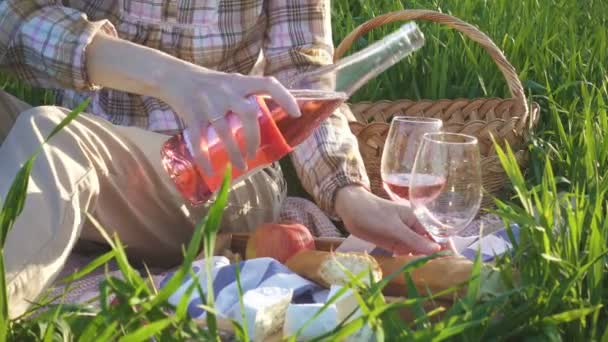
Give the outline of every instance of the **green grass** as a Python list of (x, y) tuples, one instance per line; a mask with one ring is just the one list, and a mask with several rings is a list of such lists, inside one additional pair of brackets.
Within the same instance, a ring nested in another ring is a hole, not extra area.
[[(364, 317), (343, 326), (333, 336), (351, 333), (367, 322), (385, 339), (424, 340), (507, 340), (608, 341), (608, 313), (603, 303), (608, 303), (608, 260), (606, 256), (608, 237), (607, 207), (608, 171), (608, 37), (608, 2), (601, 0), (573, 1), (569, 0), (515, 1), (508, 0), (414, 1), (362, 1), (336, 0), (331, 3), (335, 45), (355, 27), (373, 16), (406, 7), (431, 9), (451, 14), (477, 26), (500, 47), (518, 72), (528, 95), (542, 106), (540, 125), (530, 144), (532, 159), (525, 175), (517, 169), (509, 151), (498, 150), (517, 196), (499, 202), (497, 211), (505, 221), (518, 223), (523, 229), (513, 257), (503, 257), (496, 263), (507, 288), (480, 301), (479, 292), (483, 290), (478, 277), (472, 277), (467, 296), (448, 311), (438, 322), (430, 323), (437, 312), (424, 312), (420, 304), (427, 296), (411, 291), (409, 299), (388, 306), (379, 294), (380, 284), (360, 291)], [(5, 326), (10, 340), (58, 340), (66, 336), (90, 336), (141, 340), (146, 336), (155, 336), (161, 340), (216, 339), (212, 332), (203, 329), (183, 315), (167, 315), (165, 297), (170, 289), (156, 293), (128, 265), (118, 241), (114, 241), (115, 249), (99, 259), (98, 266), (112, 258), (118, 260), (126, 280), (107, 279), (102, 287), (104, 297), (113, 292), (124, 300), (114, 312), (106, 306), (94, 314), (84, 307), (54, 307), (38, 318), (6, 324), (6, 311), (0, 310), (0, 337)], [(504, 79), (487, 54), (467, 38), (438, 24), (418, 22), (427, 36), (427, 45), (406, 62), (395, 66), (358, 92), (352, 101), (408, 98), (509, 97)], [(33, 104), (50, 103), (51, 99), (43, 91), (31, 89), (8, 79), (3, 86)], [(6, 232), (20, 197), (16, 196), (6, 202), (0, 222), (0, 232)], [(393, 24), (362, 37), (352, 50), (356, 50), (385, 35), (398, 25)], [(401, 322), (394, 315), (398, 306), (414, 308), (417, 316), (416, 322)], [(212, 234), (213, 225), (201, 226), (197, 234)], [(187, 272), (190, 258), (186, 258), (182, 272)], [(0, 291), (0, 309), (5, 302)], [(207, 222), (217, 219), (218, 211)], [(404, 275), (415, 265), (408, 265)]]

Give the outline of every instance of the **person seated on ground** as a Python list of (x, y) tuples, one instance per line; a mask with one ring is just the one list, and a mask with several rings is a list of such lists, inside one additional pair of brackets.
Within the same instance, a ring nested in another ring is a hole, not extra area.
[[(0, 3), (0, 52), (2, 69), (33, 86), (55, 89), (59, 106), (30, 107), (4, 92), (0, 97), (0, 194), (4, 199), (17, 171), (68, 112), (90, 97), (90, 106), (46, 145), (33, 166), (24, 209), (7, 238), (5, 253), (10, 313), (13, 317), (23, 312), (55, 278), (78, 241), (105, 243), (86, 215), (91, 214), (109, 233), (117, 233), (133, 260), (167, 268), (180, 262), (182, 250), (208, 206), (192, 207), (185, 202), (160, 164), (160, 148), (169, 136), (191, 125), (213, 124), (230, 152), (231, 161), (237, 168), (245, 165), (222, 115), (233, 110), (245, 124), (249, 155), (260, 141), (255, 109), (245, 98), (252, 93), (268, 93), (293, 116), (299, 114), (295, 100), (281, 83), (298, 73), (331, 63), (333, 50), (329, 1), (231, 0), (208, 0), (187, 2), (147, 0), (96, 1), (5, 0)], [(407, 204), (391, 202), (372, 195), (356, 141), (347, 124), (348, 107), (342, 106), (290, 155), (302, 184), (328, 216), (342, 220), (348, 232), (395, 252), (429, 254), (441, 248), (421, 234), (421, 227)], [(287, 187), (277, 163), (232, 185), (222, 230), (253, 230), (259, 223), (275, 220)], [(263, 57), (263, 76), (251, 74), (261, 53)], [(200, 155), (195, 158), (204, 166), (210, 162)]]

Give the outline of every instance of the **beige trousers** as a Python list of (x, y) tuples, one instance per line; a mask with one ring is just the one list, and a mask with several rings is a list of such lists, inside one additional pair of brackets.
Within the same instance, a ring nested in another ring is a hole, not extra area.
[[(206, 206), (194, 208), (186, 204), (161, 166), (160, 149), (167, 136), (132, 127), (118, 127), (89, 114), (81, 114), (46, 144), (34, 165), (31, 173), (24, 210), (8, 235), (4, 251), (6, 266), (10, 315), (14, 317), (24, 312), (43, 290), (53, 282), (74, 247), (81, 241), (105, 243), (99, 233), (87, 219), (86, 213), (90, 213), (110, 234), (116, 233), (127, 247), (128, 255), (136, 262), (145, 262), (150, 266), (169, 267), (180, 263), (182, 245), (187, 244), (195, 226), (207, 210)], [(41, 143), (69, 111), (60, 107), (47, 106), (32, 108), (0, 90), (0, 195), (3, 200), (20, 166), (40, 147)], [(286, 191), (280, 168), (276, 166), (257, 173), (233, 186), (222, 224), (222, 231), (253, 230), (258, 224), (276, 219)]]

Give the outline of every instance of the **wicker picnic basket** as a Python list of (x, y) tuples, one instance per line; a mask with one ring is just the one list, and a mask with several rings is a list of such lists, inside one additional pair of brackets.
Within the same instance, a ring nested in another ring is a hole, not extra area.
[(497, 98), (424, 100), (416, 101), (405, 99), (394, 101), (362, 102), (348, 104), (357, 120), (349, 122), (351, 131), (357, 136), (360, 150), (370, 179), (372, 191), (381, 197), (389, 198), (382, 186), (380, 171), (380, 163), (383, 146), (388, 133), (390, 120), (395, 115), (421, 116), (441, 118), (444, 123), (444, 131), (468, 134), (478, 138), (482, 160), (481, 164), (484, 190), (483, 208), (492, 207), (494, 196), (502, 198), (508, 179), (506, 173), (495, 152), (492, 137), (504, 147), (507, 142), (512, 149), (522, 170), (526, 169), (528, 161), (527, 142), (530, 131), (536, 127), (539, 117), (539, 106), (535, 103), (528, 104), (524, 92), (523, 87), (514, 68), (490, 38), (475, 27), (452, 16), (428, 10), (403, 10), (385, 14), (374, 18), (362, 24), (344, 38), (335, 51), (334, 60), (341, 58), (357, 39), (371, 30), (380, 26), (398, 21), (423, 20), (440, 23), (457, 30), (482, 46), (495, 62), (507, 81), (512, 97), (507, 99)]

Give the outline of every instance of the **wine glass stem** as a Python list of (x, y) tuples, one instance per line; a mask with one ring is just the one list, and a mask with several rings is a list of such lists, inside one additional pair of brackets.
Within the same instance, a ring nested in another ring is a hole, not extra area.
[(447, 237), (437, 236), (431, 233), (429, 233), (429, 234), (436, 243), (442, 245), (442, 246), (446, 246), (447, 245), (449, 241), (449, 237)]

